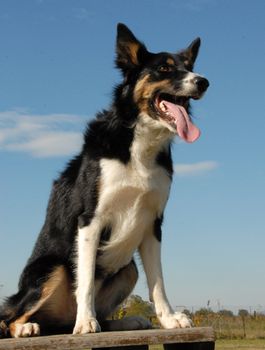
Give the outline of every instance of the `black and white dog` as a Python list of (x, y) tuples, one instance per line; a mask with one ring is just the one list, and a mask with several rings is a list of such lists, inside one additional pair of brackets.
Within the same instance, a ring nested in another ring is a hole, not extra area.
[(106, 320), (134, 289), (138, 275), (133, 255), (138, 250), (146, 274), (150, 295), (158, 318), (164, 328), (190, 327), (191, 323), (184, 314), (174, 312), (167, 299), (163, 281), (160, 254), (161, 230), (164, 210), (169, 194), (172, 177), (171, 142), (176, 135), (188, 142), (193, 142), (199, 137), (200, 131), (192, 122), (189, 112), (189, 100), (201, 98), (209, 84), (206, 79), (192, 72), (193, 67), (200, 45), (200, 38), (194, 40), (188, 48), (176, 54), (165, 53), (151, 54), (124, 24), (118, 24), (116, 65), (123, 73), (123, 81), (115, 90), (113, 102), (109, 109), (98, 114), (95, 120), (88, 124), (81, 153), (69, 163), (65, 170), (54, 183), (48, 206), (46, 219), (31, 256), (21, 275), (17, 294), (7, 298), (0, 311), (1, 331), (3, 336), (24, 337), (55, 333), (67, 330), (77, 334), (81, 334), (103, 330), (116, 330), (146, 328), (149, 324), (140, 318), (132, 318), (115, 321)]

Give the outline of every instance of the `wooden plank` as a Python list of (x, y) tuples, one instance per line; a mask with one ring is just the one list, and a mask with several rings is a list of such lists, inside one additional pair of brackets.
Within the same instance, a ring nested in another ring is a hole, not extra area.
[(213, 329), (209, 327), (197, 328), (178, 329), (168, 330), (163, 329), (155, 330), (142, 330), (134, 331), (112, 332), (106, 332), (82, 335), (75, 335), (69, 334), (65, 335), (43, 336), (30, 338), (8, 339), (4, 339), (0, 340), (0, 350), (66, 350), (83, 350), (89, 348), (99, 348), (140, 345), (144, 345), (183, 343), (210, 342), (214, 342), (215, 338)]

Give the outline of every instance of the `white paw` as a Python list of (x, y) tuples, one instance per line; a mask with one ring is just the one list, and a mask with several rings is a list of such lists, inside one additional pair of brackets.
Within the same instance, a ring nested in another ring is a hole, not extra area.
[(191, 328), (192, 326), (192, 322), (184, 313), (178, 312), (177, 312), (163, 316), (160, 319), (161, 325), (162, 323), (163, 328), (167, 329), (182, 328)]
[(90, 319), (78, 321), (77, 319), (73, 332), (73, 334), (83, 334), (100, 332), (101, 330), (101, 328), (98, 322), (95, 318), (88, 318)]
[(19, 323), (17, 323), (13, 326), (15, 326), (15, 329), (13, 333), (13, 337), (17, 338), (24, 337), (31, 337), (40, 335), (40, 328), (38, 324), (36, 323), (27, 323), (23, 324)]

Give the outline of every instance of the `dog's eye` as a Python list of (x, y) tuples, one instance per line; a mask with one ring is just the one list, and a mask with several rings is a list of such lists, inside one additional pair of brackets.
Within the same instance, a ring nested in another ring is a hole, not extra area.
[(172, 66), (166, 65), (162, 65), (158, 67), (158, 71), (161, 72), (172, 72), (173, 69)]

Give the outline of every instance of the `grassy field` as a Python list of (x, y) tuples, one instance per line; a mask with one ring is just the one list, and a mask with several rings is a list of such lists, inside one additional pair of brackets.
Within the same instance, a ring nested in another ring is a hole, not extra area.
[[(232, 311), (223, 309), (216, 313), (209, 308), (202, 308), (192, 313), (188, 310), (183, 310), (192, 320), (195, 327), (211, 327), (214, 329), (216, 338), (216, 350), (228, 350), (232, 349), (239, 350), (250, 350), (265, 349), (265, 314), (260, 312), (252, 311), (252, 314), (247, 310), (239, 310), (237, 316)], [(159, 327), (159, 323), (156, 317), (154, 317), (154, 312), (152, 307), (149, 302), (146, 302), (138, 296), (134, 296), (127, 305), (120, 310), (123, 312), (117, 314), (117, 318), (120, 318), (124, 316), (140, 315), (151, 320), (154, 327)], [(159, 347), (150, 347), (151, 350), (160, 350), (163, 348), (158, 346)]]
[[(244, 318), (236, 316), (232, 316), (228, 317), (223, 315), (212, 312), (207, 314), (197, 314), (192, 317), (195, 325), (201, 327), (206, 326), (210, 326), (214, 328), (217, 339), (215, 349), (218, 350), (254, 350), (265, 349), (265, 315), (249, 316)], [(158, 346), (156, 347), (150, 347), (151, 350), (162, 350), (163, 346)]]
[(250, 340), (246, 339), (242, 339), (238, 340), (217, 340), (216, 343), (215, 349), (218, 350), (252, 350), (265, 349), (265, 340), (261, 339), (254, 339)]
[(196, 326), (210, 326), (214, 328), (216, 335), (217, 339), (226, 339), (230, 340), (235, 339), (247, 339), (251, 340), (254, 339), (261, 340), (265, 345), (265, 319), (264, 315), (255, 317), (255, 318), (250, 316), (243, 319), (239, 317), (228, 317), (220, 316), (217, 314), (213, 314), (208, 317), (203, 317), (195, 319)]

